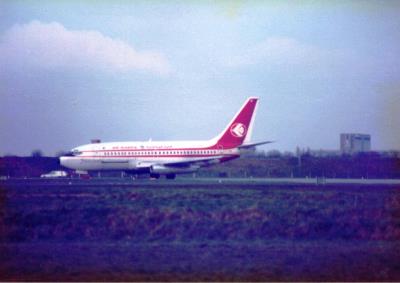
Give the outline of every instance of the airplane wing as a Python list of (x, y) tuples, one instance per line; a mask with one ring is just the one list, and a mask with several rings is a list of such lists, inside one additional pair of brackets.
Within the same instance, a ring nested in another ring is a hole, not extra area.
[(197, 171), (201, 167), (203, 167), (218, 163), (220, 162), (216, 156), (212, 158), (207, 158), (188, 161), (168, 162), (165, 163), (161, 162), (146, 162), (138, 164), (137, 169), (143, 168), (149, 169), (151, 173), (162, 174), (190, 173)]
[(197, 165), (201, 166), (219, 163), (219, 158), (220, 160), (221, 156), (214, 156), (211, 158), (207, 158), (199, 159), (195, 160), (185, 161), (172, 162), (162, 163), (162, 165), (170, 167), (188, 167)]
[(214, 156), (211, 158), (205, 158), (187, 161), (165, 162), (167, 163), (161, 162), (141, 162), (137, 164), (137, 168), (148, 168), (154, 166), (163, 166), (173, 168), (185, 168), (193, 166), (202, 166), (209, 165), (217, 163), (219, 163), (219, 160), (220, 156)]
[(237, 147), (240, 149), (246, 149), (261, 145), (266, 144), (273, 143), (276, 141), (262, 141), (264, 142), (249, 143), (243, 144)]

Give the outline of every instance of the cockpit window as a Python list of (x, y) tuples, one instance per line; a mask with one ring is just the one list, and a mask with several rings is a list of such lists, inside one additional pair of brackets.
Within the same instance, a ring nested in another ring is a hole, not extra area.
[(81, 155), (83, 153), (80, 151), (75, 149), (75, 150), (72, 151), (72, 155), (75, 156)]

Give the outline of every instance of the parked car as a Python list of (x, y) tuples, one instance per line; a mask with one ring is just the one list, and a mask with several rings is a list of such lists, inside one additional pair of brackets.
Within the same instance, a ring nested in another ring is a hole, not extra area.
[(66, 177), (68, 176), (67, 172), (60, 170), (54, 170), (48, 173), (44, 174), (43, 174), (39, 177), (43, 178), (59, 178)]

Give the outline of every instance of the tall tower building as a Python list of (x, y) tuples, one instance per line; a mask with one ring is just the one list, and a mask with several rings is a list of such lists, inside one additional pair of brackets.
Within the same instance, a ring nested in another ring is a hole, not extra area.
[(354, 153), (363, 152), (367, 152), (371, 150), (371, 136), (368, 134), (345, 133), (340, 135), (340, 149), (342, 153), (352, 154)]

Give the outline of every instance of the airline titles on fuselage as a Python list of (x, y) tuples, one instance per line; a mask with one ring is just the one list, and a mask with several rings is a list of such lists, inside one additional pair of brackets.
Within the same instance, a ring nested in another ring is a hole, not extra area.
[(234, 154), (236, 150), (232, 149), (219, 150), (215, 149), (179, 149), (160, 147), (156, 148), (152, 147), (145, 147), (145, 149), (137, 149), (137, 147), (132, 147), (128, 150), (127, 147), (113, 147), (113, 150), (105, 150), (107, 149), (98, 150), (84, 151), (79, 154), (82, 157), (134, 157), (169, 156), (177, 157), (182, 156), (209, 156), (218, 155), (223, 153), (228, 154)]

